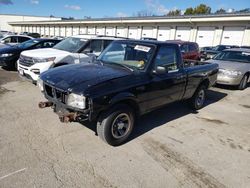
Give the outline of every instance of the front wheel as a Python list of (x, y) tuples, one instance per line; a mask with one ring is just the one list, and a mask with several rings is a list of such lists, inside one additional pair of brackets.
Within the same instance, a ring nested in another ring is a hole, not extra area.
[(196, 91), (193, 96), (190, 100), (189, 102), (192, 109), (197, 110), (201, 109), (204, 105), (206, 97), (206, 92), (207, 88), (203, 85), (201, 85)]
[(125, 105), (116, 105), (109, 111), (101, 115), (97, 123), (97, 133), (100, 138), (104, 141), (110, 145), (115, 146), (121, 145), (122, 144), (127, 141), (127, 140), (131, 133), (133, 129), (135, 120), (135, 116), (133, 111), (129, 106)]
[(248, 76), (246, 75), (244, 75), (241, 81), (239, 86), (238, 87), (239, 90), (243, 90), (246, 89), (248, 80)]

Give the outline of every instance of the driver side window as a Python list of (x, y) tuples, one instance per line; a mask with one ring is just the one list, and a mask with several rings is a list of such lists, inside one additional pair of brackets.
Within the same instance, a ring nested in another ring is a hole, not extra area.
[(171, 71), (176, 70), (178, 69), (177, 64), (177, 58), (176, 49), (173, 47), (165, 46), (161, 46), (159, 50), (158, 51), (157, 55), (155, 59), (155, 67), (159, 66), (164, 67), (165, 67), (167, 71)]
[(91, 40), (88, 45), (84, 50), (83, 52), (86, 53), (92, 53), (101, 52), (102, 50), (102, 42), (104, 41), (100, 40)]

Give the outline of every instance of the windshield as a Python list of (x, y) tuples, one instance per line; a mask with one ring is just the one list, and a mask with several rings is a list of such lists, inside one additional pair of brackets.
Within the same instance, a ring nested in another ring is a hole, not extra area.
[(38, 43), (39, 43), (39, 41), (32, 39), (27, 41), (26, 41), (22, 43), (16, 45), (20, 48), (23, 49), (24, 49), (28, 48)]
[(133, 43), (124, 41), (118, 41), (110, 44), (98, 58), (99, 59), (96, 59), (101, 61), (105, 64), (115, 64), (129, 67), (133, 69), (140, 69), (140, 70), (144, 69), (149, 62), (152, 57), (155, 47), (151, 45), (142, 43), (143, 44), (141, 44), (137, 42)]
[(75, 53), (76, 52), (78, 52), (83, 46), (86, 42), (86, 39), (70, 37), (69, 37), (65, 39), (54, 46), (53, 48), (56, 49), (62, 50)]
[(223, 51), (216, 55), (213, 59), (218, 60), (226, 61), (239, 62), (250, 63), (250, 52), (234, 51)]

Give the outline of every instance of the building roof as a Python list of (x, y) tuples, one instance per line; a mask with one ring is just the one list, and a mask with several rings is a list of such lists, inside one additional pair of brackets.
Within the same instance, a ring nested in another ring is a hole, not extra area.
[(31, 21), (13, 22), (9, 22), (10, 25), (31, 25), (35, 24), (37, 25), (42, 24), (40, 25), (48, 24), (46, 25), (55, 24), (61, 25), (66, 24), (92, 24), (115, 23), (113, 24), (122, 23), (151, 23), (149, 24), (155, 23), (159, 23), (163, 22), (164, 23), (169, 22), (167, 23), (178, 22), (186, 22), (190, 23), (201, 22), (206, 22), (210, 21), (219, 22), (224, 21), (222, 22), (229, 21), (245, 21), (249, 22), (250, 20), (250, 13), (244, 13), (232, 14), (226, 13), (228, 14), (220, 14), (198, 15), (192, 15), (170, 16), (162, 16), (140, 17), (130, 17), (110, 18), (106, 18), (86, 19), (64, 20), (60, 20), (38, 21)]

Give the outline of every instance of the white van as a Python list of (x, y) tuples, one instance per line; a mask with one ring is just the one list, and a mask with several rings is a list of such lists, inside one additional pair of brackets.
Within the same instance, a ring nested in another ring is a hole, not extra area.
[(62, 41), (57, 44), (52, 48), (30, 50), (22, 52), (18, 61), (18, 71), (20, 75), (32, 80), (34, 84), (38, 79), (40, 74), (45, 71), (51, 68), (69, 64), (74, 64), (82, 62), (91, 62), (95, 56), (99, 56), (100, 53), (114, 40), (119, 40), (119, 38), (90, 35), (79, 35), (75, 36), (69, 37)]

